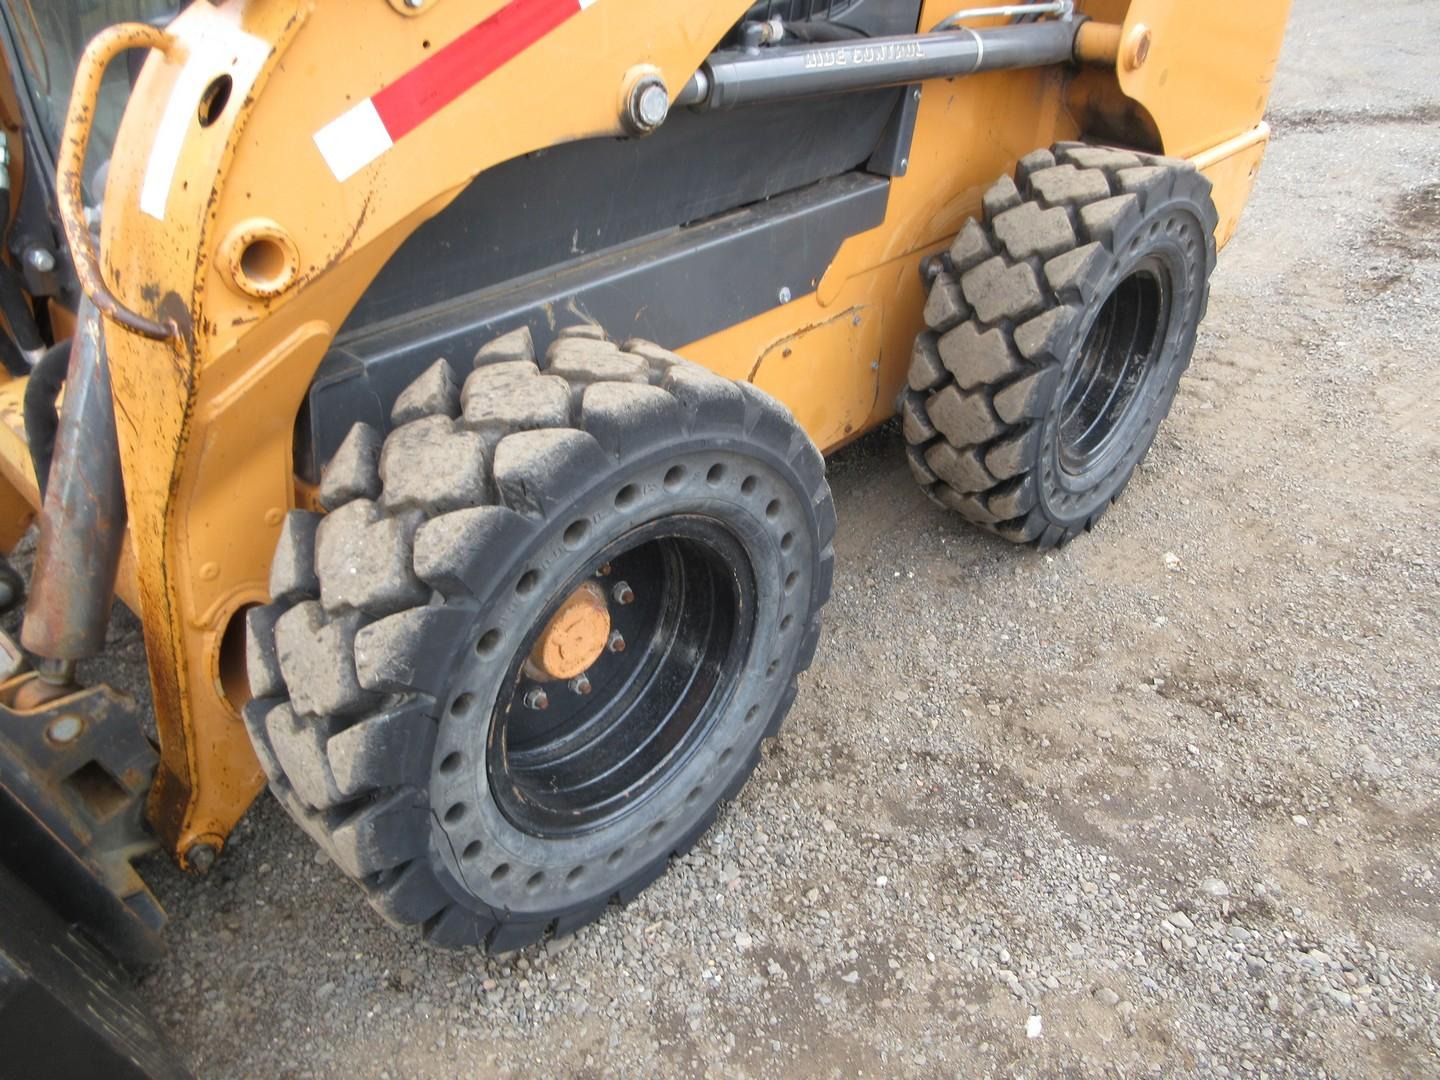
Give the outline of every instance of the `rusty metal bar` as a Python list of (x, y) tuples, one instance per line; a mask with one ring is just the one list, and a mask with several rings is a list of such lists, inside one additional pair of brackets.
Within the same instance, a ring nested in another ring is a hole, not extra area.
[(80, 306), (49, 483), (40, 517), (40, 539), (22, 631), (22, 643), (36, 655), (58, 661), (73, 661), (98, 654), (103, 647), (127, 521), (109, 370), (106, 361), (102, 321), (96, 305), (87, 299)]

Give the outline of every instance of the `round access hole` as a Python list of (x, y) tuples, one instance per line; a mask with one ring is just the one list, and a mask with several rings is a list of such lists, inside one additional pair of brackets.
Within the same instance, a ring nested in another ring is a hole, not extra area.
[(245, 246), (241, 254), (241, 268), (246, 275), (253, 280), (272, 287), (286, 272), (286, 254), (281, 245), (270, 237), (258, 237)]
[(209, 83), (201, 97), (197, 119), (202, 128), (209, 128), (220, 118), (228, 104), (233, 90), (233, 81), (230, 75), (222, 74)]
[(236, 288), (243, 293), (262, 299), (275, 297), (287, 290), (297, 280), (299, 259), (298, 251), (291, 237), (276, 223), (257, 218), (243, 223), (231, 231), (222, 249), (226, 267)]

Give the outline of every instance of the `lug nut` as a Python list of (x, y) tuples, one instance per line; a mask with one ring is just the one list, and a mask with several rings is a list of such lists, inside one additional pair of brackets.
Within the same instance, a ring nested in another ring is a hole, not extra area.
[(586, 675), (583, 673), (570, 681), (569, 686), (574, 693), (581, 695), (587, 695), (591, 692), (592, 688), (590, 681)]
[(548, 696), (543, 688), (534, 688), (525, 695), (523, 702), (526, 708), (539, 711), (548, 708)]
[(609, 563), (605, 563), (600, 566), (596, 572), (596, 577), (605, 577), (610, 575), (613, 569), (612, 565)]
[(622, 635), (618, 630), (611, 633), (608, 643), (608, 647), (611, 652), (621, 652), (625, 651), (626, 643)]
[(616, 585), (612, 591), (612, 595), (616, 602), (622, 605), (629, 605), (634, 599), (634, 593), (627, 582), (621, 581)]

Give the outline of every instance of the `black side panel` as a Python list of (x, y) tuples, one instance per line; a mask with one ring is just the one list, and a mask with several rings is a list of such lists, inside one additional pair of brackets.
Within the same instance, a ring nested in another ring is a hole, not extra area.
[(342, 334), (669, 228), (685, 225), (849, 171), (867, 160), (874, 151), (903, 93), (893, 89), (730, 112), (699, 113), (679, 108), (654, 135), (643, 139), (596, 139), (567, 144), (507, 162), (483, 173), (448, 207), (414, 233), (379, 274), (348, 319)]
[(473, 353), (494, 335), (527, 324), (539, 349), (544, 350), (558, 328), (584, 321), (597, 322), (619, 341), (634, 335), (674, 348), (707, 336), (813, 291), (845, 238), (883, 223), (890, 181), (854, 171), (684, 229), (675, 229), (486, 290), (341, 338), (318, 372), (298, 421), (295, 453), (296, 473), (313, 483), (354, 422), (364, 421), (386, 432), (390, 408), (401, 390), (439, 356), (449, 358), (460, 376), (468, 373)]
[(866, 165), (867, 171), (893, 177), (906, 175), (922, 91), (920, 83), (906, 88), (895, 108), (894, 112), (883, 133), (879, 144)]

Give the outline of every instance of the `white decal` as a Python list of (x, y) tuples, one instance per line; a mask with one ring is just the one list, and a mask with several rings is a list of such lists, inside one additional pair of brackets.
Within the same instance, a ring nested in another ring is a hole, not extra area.
[(183, 26), (182, 47), (187, 52), (185, 63), (175, 82), (153, 140), (142, 187), (140, 202), (141, 211), (158, 220), (165, 220), (168, 200), (185, 140), (197, 128), (200, 103), (205, 90), (215, 79), (228, 75), (231, 81), (228, 97), (229, 108), (237, 108), (246, 99), (271, 49), (264, 40), (240, 30), (237, 24), (205, 5), (199, 5), (175, 24), (178, 32)]
[(343, 182), (371, 163), (393, 146), (393, 142), (372, 101), (367, 98), (315, 133), (314, 140), (321, 154), (338, 181)]
[(805, 69), (817, 69), (925, 59), (925, 54), (920, 43), (916, 42), (877, 44), (811, 50), (804, 55), (804, 65)]

